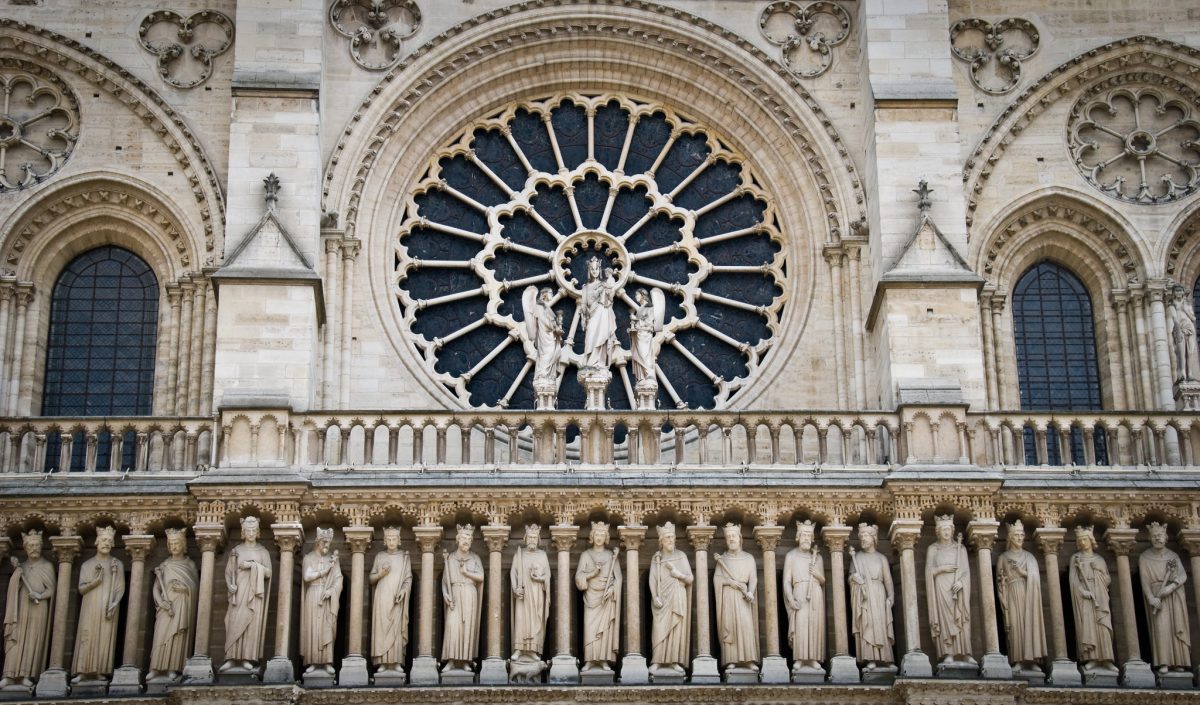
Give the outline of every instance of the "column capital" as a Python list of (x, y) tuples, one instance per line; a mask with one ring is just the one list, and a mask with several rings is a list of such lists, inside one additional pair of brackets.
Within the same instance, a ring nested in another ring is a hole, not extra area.
[(1110, 528), (1105, 532), (1104, 539), (1111, 550), (1118, 556), (1128, 556), (1132, 549), (1136, 545), (1138, 530), (1131, 528)]
[(710, 525), (698, 525), (686, 527), (686, 532), (694, 550), (707, 551), (712, 540), (715, 534), (715, 527)]
[(344, 537), (352, 553), (365, 553), (368, 549), (374, 537), (374, 527), (358, 525), (345, 527), (342, 531)]
[(488, 524), (481, 528), (484, 540), (490, 552), (495, 553), (502, 552), (511, 535), (511, 527), (506, 524)]
[(756, 526), (753, 530), (753, 534), (757, 542), (764, 552), (773, 552), (777, 547), (778, 543), (782, 536), (784, 529), (782, 526)]
[(827, 525), (820, 530), (820, 535), (829, 551), (839, 553), (844, 551), (849, 540), (852, 530), (850, 526), (834, 525)]
[(1177, 536), (1179, 542), (1182, 548), (1192, 556), (1200, 556), (1200, 529), (1182, 529)]
[(202, 552), (216, 552), (226, 540), (226, 532), (224, 526), (217, 524), (198, 524), (193, 527), (193, 533)]
[(1054, 554), (1056, 557), (1063, 545), (1067, 531), (1063, 528), (1039, 528), (1034, 531), (1035, 542), (1045, 555)]
[(910, 550), (914, 548), (919, 538), (924, 525), (920, 519), (899, 519), (893, 521), (889, 529), (889, 540), (902, 550)]
[(75, 535), (69, 536), (54, 536), (49, 539), (50, 544), (55, 553), (59, 563), (72, 563), (82, 549), (83, 545), (83, 541), (82, 537)]
[(573, 547), (578, 539), (579, 533), (579, 527), (572, 524), (566, 524), (564, 525), (554, 525), (549, 528), (552, 542), (558, 552), (570, 551)]
[(992, 550), (998, 536), (999, 522), (995, 520), (973, 520), (968, 523), (966, 530), (968, 540), (973, 547), (977, 550)]
[(324, 251), (328, 254), (336, 253), (340, 248), (342, 241), (340, 235), (326, 235), (324, 242)]
[(618, 535), (624, 548), (628, 551), (638, 551), (647, 531), (647, 527), (643, 525), (623, 525), (617, 527)]
[(125, 549), (129, 554), (133, 561), (139, 561), (144, 562), (147, 556), (153, 548), (155, 541), (155, 537), (151, 535), (129, 534), (122, 537), (122, 542)]
[(342, 254), (343, 260), (350, 260), (352, 261), (356, 259), (360, 249), (361, 241), (356, 238), (347, 238), (342, 241)]
[(303, 529), (301, 525), (297, 523), (282, 523), (270, 525), (273, 535), (274, 540), (281, 554), (291, 552), (295, 552), (303, 542)]
[(438, 543), (444, 538), (444, 533), (441, 526), (433, 525), (420, 525), (413, 528), (416, 539), (423, 553), (429, 553), (433, 552)]
[(21, 283), (17, 285), (15, 292), (16, 294), (16, 300), (18, 307), (27, 307), (33, 302), (35, 293), (34, 286), (30, 283)]

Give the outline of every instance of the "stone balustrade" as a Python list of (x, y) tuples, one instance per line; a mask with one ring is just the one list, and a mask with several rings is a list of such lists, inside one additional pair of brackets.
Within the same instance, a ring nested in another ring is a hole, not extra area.
[(210, 465), (213, 419), (206, 417), (0, 417), (0, 473), (166, 471), (195, 473)]

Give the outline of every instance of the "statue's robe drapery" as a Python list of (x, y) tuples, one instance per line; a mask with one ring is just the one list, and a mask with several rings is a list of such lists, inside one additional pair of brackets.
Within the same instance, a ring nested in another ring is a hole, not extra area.
[(188, 558), (168, 558), (154, 569), (153, 600), (156, 613), (150, 659), (150, 670), (161, 672), (179, 672), (183, 670), (191, 644), (192, 624), (194, 624), (199, 586), (199, 576), (194, 562)]
[[(926, 562), (926, 586), (930, 629), (939, 657), (969, 656), (971, 652), (970, 625), (970, 578), (969, 561), (965, 547), (955, 541), (947, 544), (935, 543), (929, 546)], [(956, 595), (952, 590), (952, 585), (957, 582), (961, 585), (961, 589)], [(938, 570), (949, 567), (954, 570), (935, 576)]]
[(82, 597), (74, 645), (73, 674), (108, 674), (112, 672), (116, 646), (116, 635), (121, 609), (114, 609), (110, 617), (107, 613), (109, 606), (118, 603), (124, 595), (126, 584), (123, 564), (111, 555), (107, 557), (95, 556), (85, 561), (80, 570), (79, 587), (92, 582), (99, 573), (100, 583)]
[[(583, 653), (585, 661), (616, 661), (619, 642), (619, 610), (621, 598), (622, 571), (611, 550), (590, 548), (581, 555), (576, 574), (577, 587), (581, 580), (585, 581), (583, 589), (584, 612), (583, 625), (584, 644)], [(601, 569), (595, 577), (587, 578), (597, 568)]]
[(864, 551), (856, 554), (852, 559), (852, 568), (855, 574), (862, 576), (864, 582), (860, 584), (852, 580), (850, 584), (851, 605), (853, 620), (852, 628), (856, 639), (858, 662), (894, 663), (893, 645), (894, 641), (893, 614), (888, 603), (889, 594), (894, 596), (890, 563), (881, 553)]
[[(265, 547), (259, 544), (252, 546), (240, 544), (231, 549), (225, 572), (226, 585), (231, 590), (225, 617), (226, 638), (225, 653), (226, 660), (258, 661), (262, 659), (265, 639), (267, 608), (271, 585), (272, 572), (270, 555)], [(248, 569), (239, 569), (239, 563), (248, 561), (252, 564)]]
[[(302, 563), (302, 573), (305, 577), (301, 613), (300, 652), (304, 665), (324, 665), (333, 663), (333, 647), (343, 585), (343, 574), (334, 554), (322, 555), (314, 551), (305, 556)], [(328, 568), (328, 572), (310, 582), (306, 578)]]
[(1072, 558), (1069, 580), (1079, 656), (1083, 661), (1112, 661), (1115, 657), (1113, 642), (1113, 628), (1110, 601), (1110, 574), (1103, 558), (1095, 553), (1076, 552)]
[(788, 639), (793, 651), (793, 658), (798, 661), (823, 661), (825, 657), (825, 598), (823, 581), (811, 575), (814, 566), (819, 575), (824, 575), (823, 557), (817, 553), (806, 552), (797, 548), (790, 551), (786, 556), (783, 577), (789, 623)]
[(996, 572), (1000, 601), (1004, 616), (1005, 628), (1010, 661), (1014, 663), (1037, 661), (1045, 657), (1047, 652), (1042, 603), (1040, 572), (1036, 558), (1033, 554), (1022, 549), (1003, 552), (998, 559)]
[[(53, 610), (56, 582), (55, 567), (43, 557), (33, 561), (28, 561), (14, 569), (8, 588), (4, 622), (5, 656), (3, 674), (6, 678), (19, 679), (35, 679), (45, 670), (50, 637), (50, 621)], [(30, 590), (43, 596), (36, 605), (30, 598)]]
[(551, 570), (546, 552), (539, 549), (531, 551), (522, 546), (517, 548), (510, 571), (510, 598), (512, 647), (514, 651), (524, 651), (543, 654), (550, 600), (550, 580)]
[(1139, 559), (1139, 570), (1149, 629), (1153, 663), (1155, 667), (1165, 666), (1189, 668), (1191, 663), (1189, 621), (1184, 590), (1180, 586), (1161, 599), (1161, 605), (1156, 609), (1149, 604), (1148, 597), (1158, 595), (1165, 583), (1182, 584), (1187, 580), (1183, 562), (1175, 552), (1165, 549), (1160, 552), (1151, 549), (1142, 553)]
[[(482, 598), (482, 584), (474, 581), (465, 574), (465, 570), (478, 575), (483, 573), (483, 566), (480, 558), (472, 552), (463, 556), (452, 552), (447, 558), (442, 580), (443, 597), (447, 602), (441, 659), (446, 660), (471, 661), (477, 658)], [(453, 608), (448, 606), (452, 600)]]
[(408, 639), (409, 619), (409, 609), (412, 581), (411, 562), (407, 551), (379, 552), (375, 557), (371, 573), (378, 576), (384, 565), (388, 566), (388, 572), (375, 583), (372, 610), (371, 632), (372, 640), (372, 658), (375, 665), (403, 663)]
[[(678, 549), (669, 554), (657, 553), (652, 557), (648, 578), (651, 596), (652, 624), (652, 664), (688, 664), (689, 658), (692, 589), (690, 580), (694, 577), (686, 555)], [(672, 575), (669, 565), (689, 580), (683, 582)]]
[[(721, 645), (722, 663), (727, 665), (759, 662), (758, 618), (756, 588), (757, 584), (757, 567), (753, 556), (743, 552), (736, 556), (728, 553), (717, 558), (713, 577), (718, 631)], [(746, 601), (743, 588), (750, 591), (751, 599)]]

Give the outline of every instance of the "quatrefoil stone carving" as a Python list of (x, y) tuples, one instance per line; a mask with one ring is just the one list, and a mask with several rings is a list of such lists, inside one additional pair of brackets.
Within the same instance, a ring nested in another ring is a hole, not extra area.
[(150, 13), (142, 20), (138, 32), (138, 40), (143, 49), (156, 56), (159, 74), (167, 84), (183, 89), (193, 88), (205, 82), (212, 75), (212, 60), (232, 47), (234, 36), (234, 24), (228, 16), (214, 10), (202, 10), (186, 17), (171, 10), (159, 10)]
[(763, 36), (772, 43), (781, 47), (781, 61), (789, 71), (802, 78), (814, 78), (826, 72), (832, 63), (833, 48), (845, 42), (849, 35), (851, 22), (849, 14), (842, 6), (823, 0), (803, 5), (787, 0), (770, 3), (760, 15), (759, 24)]
[(979, 89), (989, 94), (998, 95), (1012, 90), (1019, 84), (1022, 73), (1021, 63), (1036, 53), (1040, 43), (1040, 34), (1032, 22), (1019, 18), (1008, 18), (992, 24), (977, 17), (957, 21), (950, 29), (952, 51), (955, 56), (969, 65), (968, 74), (973, 84)]
[(400, 60), (403, 40), (413, 37), (421, 25), (421, 11), (414, 0), (334, 0), (329, 12), (330, 23), (337, 32), (350, 40), (350, 55), (358, 65), (369, 70), (385, 70), (396, 65)]

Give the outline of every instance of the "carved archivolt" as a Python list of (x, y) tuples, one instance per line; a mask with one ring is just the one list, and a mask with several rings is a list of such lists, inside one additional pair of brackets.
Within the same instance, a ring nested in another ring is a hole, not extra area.
[(396, 65), (401, 57), (402, 42), (415, 34), (420, 27), (422, 18), (419, 6), (412, 0), (335, 0), (329, 10), (330, 23), (337, 32), (350, 40), (349, 50), (352, 58), (359, 66), (369, 70), (385, 70)]
[(1191, 108), (1197, 101), (1196, 93), (1179, 81), (1161, 75), (1139, 72), (1110, 78), (1098, 84), (1082, 95), (1073, 108), (1068, 126), (1068, 137), (1073, 160), (1085, 178), (1100, 191), (1119, 200), (1143, 204), (1169, 202), (1185, 197), (1200, 187), (1200, 125)]
[[(186, 89), (195, 87), (203, 83), (211, 76), (213, 59), (227, 51), (233, 45), (234, 29), (232, 20), (222, 13), (212, 10), (202, 10), (186, 17), (170, 10), (159, 10), (148, 14), (142, 21), (138, 30), (138, 40), (142, 48), (156, 56), (159, 73), (165, 82), (178, 88)], [(195, 61), (193, 66), (183, 59), (188, 55)]]
[(826, 72), (832, 64), (833, 49), (845, 42), (850, 33), (851, 19), (849, 14), (842, 6), (823, 0), (804, 5), (786, 0), (781, 0), (768, 5), (760, 15), (759, 22), (760, 29), (767, 40), (781, 47), (781, 62), (792, 72), (801, 78), (814, 78)]
[(969, 64), (968, 74), (974, 86), (987, 93), (998, 95), (1010, 91), (1019, 84), (1022, 74), (1021, 63), (1035, 54), (1040, 44), (1040, 35), (1033, 23), (1020, 18), (1008, 18), (993, 24), (979, 18), (970, 18), (956, 22), (950, 29), (952, 51), (955, 57)]
[(48, 71), (26, 61), (3, 56), (0, 60), (0, 177), (0, 193), (23, 189), (42, 182), (56, 172), (69, 157), (79, 136), (79, 103), (65, 82)]

